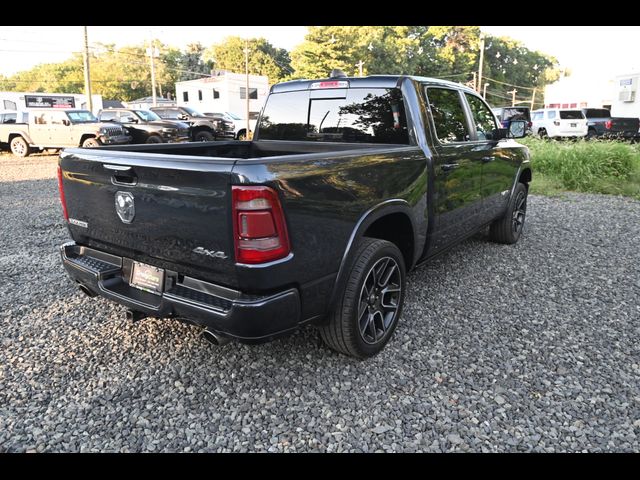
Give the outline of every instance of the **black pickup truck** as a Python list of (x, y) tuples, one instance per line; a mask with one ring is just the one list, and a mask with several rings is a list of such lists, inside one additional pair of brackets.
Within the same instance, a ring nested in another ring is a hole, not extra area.
[(640, 138), (640, 119), (631, 117), (612, 117), (608, 109), (600, 108), (583, 108), (582, 110), (588, 122), (588, 131), (587, 138), (592, 139), (597, 138), (634, 140)]
[(406, 76), (377, 76), (350, 78), (340, 76), (322, 80), (299, 80), (273, 85), (261, 114), (253, 142), (233, 141), (65, 149), (59, 159), (59, 184), (64, 215), (73, 241), (61, 246), (62, 261), (69, 275), (88, 296), (100, 295), (126, 306), (128, 318), (171, 317), (202, 326), (204, 336), (215, 344), (232, 339), (252, 344), (267, 341), (308, 324), (317, 325), (325, 342), (334, 350), (363, 359), (379, 352), (392, 335), (402, 311), (407, 271), (486, 226), (492, 240), (511, 245), (522, 235), (531, 172), (528, 149), (511, 139), (524, 136), (526, 122), (512, 121), (509, 130), (499, 128), (491, 109), (475, 92), (459, 84), (427, 78)]

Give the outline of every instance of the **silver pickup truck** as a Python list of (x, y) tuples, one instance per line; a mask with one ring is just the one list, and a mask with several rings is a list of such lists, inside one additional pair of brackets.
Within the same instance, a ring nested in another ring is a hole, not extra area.
[(0, 125), (0, 144), (8, 144), (13, 154), (22, 157), (26, 157), (35, 150), (56, 149), (67, 147), (94, 147), (102, 145), (108, 145), (125, 144), (131, 142), (131, 137), (123, 126), (100, 122), (89, 110), (65, 109), (34, 109), (28, 111), (28, 119), (23, 123), (5, 123)]

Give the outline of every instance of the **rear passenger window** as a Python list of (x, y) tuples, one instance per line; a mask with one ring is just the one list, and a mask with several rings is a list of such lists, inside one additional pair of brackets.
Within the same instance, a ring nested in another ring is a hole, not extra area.
[(547, 114), (547, 118), (550, 119), (554, 119), (556, 116), (556, 112), (554, 111), (548, 111)]
[(447, 143), (468, 141), (470, 139), (463, 108), (459, 96), (458, 91), (450, 89), (428, 87), (427, 93), (435, 126), (437, 136), (441, 143)]
[(465, 93), (468, 102), (473, 116), (473, 121), (476, 126), (478, 140), (491, 140), (495, 129), (497, 128), (493, 114), (480, 98), (474, 95)]

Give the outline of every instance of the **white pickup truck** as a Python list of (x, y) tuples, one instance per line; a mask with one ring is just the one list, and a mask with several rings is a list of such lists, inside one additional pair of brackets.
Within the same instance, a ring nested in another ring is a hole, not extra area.
[(101, 123), (89, 110), (65, 109), (32, 109), (27, 114), (21, 113), (20, 123), (6, 123), (0, 124), (0, 144), (8, 144), (13, 154), (22, 157), (26, 157), (35, 150), (56, 149), (67, 147), (93, 147), (104, 145), (125, 144), (131, 142), (131, 137), (122, 126), (110, 123)]

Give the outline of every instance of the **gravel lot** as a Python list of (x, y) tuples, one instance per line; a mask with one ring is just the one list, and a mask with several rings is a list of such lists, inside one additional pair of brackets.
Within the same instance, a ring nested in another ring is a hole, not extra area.
[(56, 247), (67, 239), (57, 195), (55, 154), (20, 159), (0, 154), (1, 241), (0, 274), (0, 451), (636, 451), (640, 451), (640, 202), (621, 198), (572, 194), (562, 198), (531, 197), (525, 234), (516, 246), (499, 246), (478, 235), (409, 276), (405, 311), (394, 337), (383, 353), (364, 363), (336, 354), (318, 344), (319, 337), (312, 328), (270, 344), (250, 347), (234, 343), (214, 348), (199, 336), (197, 328), (166, 320), (144, 320), (133, 325), (124, 319), (124, 308), (101, 299), (91, 300), (77, 292), (62, 269)]

